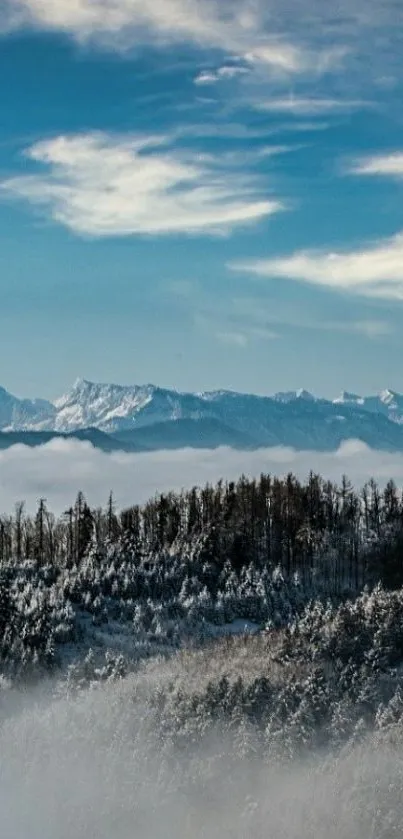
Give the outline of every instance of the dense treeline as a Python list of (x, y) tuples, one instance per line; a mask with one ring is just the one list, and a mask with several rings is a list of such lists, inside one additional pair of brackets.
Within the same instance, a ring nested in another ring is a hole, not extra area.
[(235, 621), (252, 623), (252, 629), (288, 627), (312, 599), (338, 603), (380, 583), (394, 589), (402, 583), (403, 497), (391, 481), (382, 492), (372, 480), (359, 494), (345, 478), (339, 487), (312, 474), (304, 484), (291, 475), (282, 480), (263, 474), (258, 481), (241, 478), (238, 482), (208, 486), (179, 494), (160, 495), (142, 507), (136, 507), (117, 513), (111, 495), (106, 509), (91, 509), (81, 492), (66, 514), (57, 519), (41, 499), (35, 517), (26, 516), (22, 502), (16, 505), (15, 514), (0, 519), (0, 662), (4, 673), (25, 677), (53, 667), (65, 659), (83, 658), (91, 648), (106, 647), (114, 652), (114, 666), (121, 667), (121, 656), (132, 661), (151, 652), (178, 649), (185, 640), (215, 636)]
[(160, 495), (142, 507), (137, 506), (116, 514), (111, 494), (106, 510), (90, 508), (82, 493), (78, 494), (75, 504), (59, 520), (48, 510), (45, 500), (40, 500), (35, 518), (25, 515), (23, 502), (16, 505), (15, 515), (0, 517), (0, 561), (2, 565), (28, 559), (40, 566), (77, 567), (87, 555), (100, 557), (112, 546), (132, 560), (149, 555), (186, 553), (198, 544), (200, 561), (211, 563), (218, 574), (226, 563), (237, 573), (247, 566), (272, 569), (279, 567), (288, 578), (297, 573), (305, 583), (319, 574), (330, 595), (359, 589), (380, 579), (387, 585), (396, 586), (403, 582), (403, 565), (400, 561), (400, 537), (403, 532), (403, 496), (391, 480), (382, 492), (372, 480), (358, 494), (345, 477), (339, 487), (313, 473), (303, 484), (290, 473), (285, 480), (262, 475), (258, 481), (242, 478), (236, 483), (222, 483), (181, 493)]

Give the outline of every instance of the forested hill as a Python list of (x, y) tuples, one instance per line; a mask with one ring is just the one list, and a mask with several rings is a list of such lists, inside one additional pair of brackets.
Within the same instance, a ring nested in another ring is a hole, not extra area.
[(284, 481), (264, 474), (260, 479), (210, 486), (180, 494), (159, 495), (144, 506), (116, 512), (111, 496), (106, 509), (92, 510), (82, 494), (60, 519), (56, 519), (41, 500), (34, 519), (25, 514), (23, 504), (0, 519), (0, 691), (51, 675), (71, 690), (95, 681), (115, 679), (145, 666), (151, 656), (160, 672), (169, 657), (171, 669), (160, 687), (148, 699), (158, 729), (186, 741), (207, 732), (218, 718), (223, 731), (254, 729), (252, 741), (270, 752), (318, 747), (324, 742), (338, 746), (361, 731), (394, 724), (403, 714), (401, 666), (403, 659), (403, 498), (392, 482), (381, 492), (373, 481), (356, 493), (346, 478), (339, 487), (313, 474), (303, 484), (290, 474)]
[(105, 635), (129, 655), (153, 643), (176, 647), (192, 635), (213, 635), (235, 620), (279, 628), (287, 625), (312, 597), (337, 603), (379, 583), (390, 589), (402, 586), (403, 498), (391, 481), (382, 493), (373, 481), (357, 493), (345, 478), (339, 487), (313, 474), (302, 484), (291, 474), (284, 481), (264, 474), (258, 481), (242, 478), (236, 483), (221, 483), (180, 494), (159, 495), (144, 506), (115, 512), (112, 495), (106, 509), (92, 509), (80, 492), (74, 505), (59, 519), (55, 518), (41, 499), (35, 518), (25, 515), (23, 504), (18, 504), (13, 515), (0, 517), (0, 530), (2, 662), (6, 672), (27, 673), (41, 665), (54, 667), (79, 641), (84, 647), (92, 633)]

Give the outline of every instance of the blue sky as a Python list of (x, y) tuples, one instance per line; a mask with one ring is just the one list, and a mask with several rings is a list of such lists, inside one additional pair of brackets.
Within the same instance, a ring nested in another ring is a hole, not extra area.
[(183, 389), (229, 388), (262, 393), (304, 387), (324, 396), (335, 396), (341, 389), (370, 392), (389, 387), (403, 391), (401, 364), (403, 345), (403, 138), (401, 46), (403, 15), (400, 3), (389, 0), (340, 0), (336, 16), (315, 0), (273, 0), (149, 0), (0, 0), (0, 178), (0, 383), (18, 395), (56, 397), (78, 377), (125, 383), (153, 383)]

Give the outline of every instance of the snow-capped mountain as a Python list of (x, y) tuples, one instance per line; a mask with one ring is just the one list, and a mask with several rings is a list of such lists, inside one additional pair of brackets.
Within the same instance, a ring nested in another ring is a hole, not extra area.
[(54, 402), (56, 411), (55, 430), (60, 431), (73, 431), (79, 428), (90, 427), (96, 427), (102, 430), (117, 430), (126, 419), (131, 420), (142, 412), (153, 399), (153, 386), (138, 387), (140, 386), (126, 387), (110, 384), (95, 384), (82, 379), (78, 379), (71, 390)]
[(56, 415), (56, 408), (52, 403), (41, 399), (20, 399), (10, 394), (4, 388), (0, 387), (0, 430), (19, 430), (33, 428), (37, 427), (42, 422), (51, 424), (55, 421)]
[[(182, 393), (149, 385), (127, 387), (113, 384), (97, 384), (79, 378), (68, 393), (55, 401), (19, 399), (0, 387), (0, 432), (26, 433), (41, 435), (52, 433), (82, 435), (83, 430), (94, 429), (95, 444), (114, 449), (117, 440), (130, 451), (185, 445), (195, 446), (200, 440), (206, 445), (224, 445), (251, 447), (282, 445), (304, 448), (332, 449), (345, 439), (357, 438), (376, 448), (403, 451), (403, 395), (387, 389), (376, 396), (365, 396), (344, 392), (334, 400), (321, 399), (303, 389), (289, 392), (281, 392), (269, 397), (225, 391)], [(108, 435), (107, 441), (101, 434)]]
[(365, 396), (363, 397), (353, 393), (343, 392), (337, 399), (333, 400), (335, 404), (339, 404), (360, 407), (367, 411), (374, 413), (379, 413), (389, 417), (393, 421), (399, 423), (403, 423), (403, 395), (391, 390), (387, 389), (374, 396)]

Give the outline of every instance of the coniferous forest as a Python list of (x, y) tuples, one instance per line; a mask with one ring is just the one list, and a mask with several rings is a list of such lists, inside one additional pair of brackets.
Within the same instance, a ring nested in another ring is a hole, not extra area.
[[(156, 497), (143, 506), (117, 511), (112, 494), (104, 509), (93, 509), (80, 492), (73, 506), (57, 519), (42, 498), (34, 516), (27, 515), (22, 502), (0, 520), (0, 706), (7, 705), (7, 697), (48, 684), (54, 697), (76, 697), (77, 726), (84, 726), (79, 714), (90, 714), (92, 727), (100, 726), (94, 707), (105, 721), (114, 710), (121, 744), (128, 742), (141, 751), (144, 766), (156, 755), (170, 778), (163, 781), (164, 795), (175, 776), (175, 794), (201, 782), (211, 795), (220, 773), (220, 802), (224, 794), (221, 761), (225, 759), (227, 794), (237, 785), (243, 761), (258, 761), (260, 767), (286, 766), (327, 752), (326, 773), (356, 772), (357, 748), (373, 775), (355, 780), (353, 821), (334, 835), (355, 836), (390, 837), (401, 822), (402, 763), (400, 746), (403, 729), (403, 496), (391, 481), (382, 490), (372, 480), (358, 492), (345, 477), (339, 487), (312, 473), (303, 484), (290, 474), (283, 480), (268, 475)], [(239, 802), (246, 831), (230, 835), (262, 837), (262, 798)], [(367, 754), (382, 754), (394, 747), (392, 778), (389, 751), (375, 798), (368, 795), (378, 778)], [(311, 804), (312, 778), (305, 789), (304, 807), (312, 807), (303, 836), (316, 835), (317, 803)], [(192, 764), (192, 752), (218, 735), (223, 746)], [(278, 836), (295, 836), (287, 822), (284, 827), (271, 797), (267, 797)], [(198, 803), (198, 826), (189, 834), (186, 820), (176, 830), (179, 836), (202, 836)], [(226, 835), (219, 818), (208, 835)], [(127, 708), (134, 708), (140, 728), (136, 728)], [(323, 783), (323, 762), (314, 782)], [(4, 745), (8, 729), (0, 728), (0, 742)], [(171, 775), (174, 759), (180, 776)], [(99, 835), (111, 836), (104, 824)], [(109, 693), (118, 683), (119, 693)]]
[(262, 474), (258, 481), (241, 477), (237, 483), (221, 483), (187, 492), (157, 496), (144, 506), (116, 512), (112, 493), (105, 509), (92, 509), (81, 492), (63, 516), (56, 518), (41, 498), (34, 518), (25, 513), (23, 502), (17, 504), (13, 515), (0, 517), (1, 662), (4, 674), (13, 679), (35, 679), (44, 671), (58, 669), (93, 640), (104, 638), (134, 659), (157, 650), (171, 651), (189, 643), (204, 642), (231, 631), (265, 632), (267, 636), (289, 630), (313, 610), (316, 615), (330, 609), (344, 614), (358, 598), (388, 598), (403, 585), (403, 495), (391, 481), (381, 491), (373, 480), (357, 492), (345, 477), (339, 487), (312, 473), (304, 484), (290, 474), (285, 480)]

